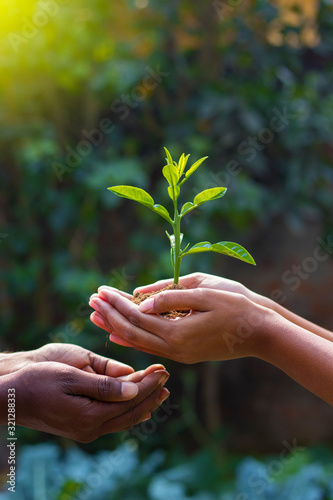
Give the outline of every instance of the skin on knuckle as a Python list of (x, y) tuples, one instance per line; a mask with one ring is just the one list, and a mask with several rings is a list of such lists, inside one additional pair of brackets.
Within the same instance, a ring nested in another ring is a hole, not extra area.
[(126, 341), (131, 344), (135, 344), (137, 339), (136, 340), (136, 336), (134, 332), (133, 325), (130, 323), (128, 324), (122, 328), (122, 338)]
[(139, 311), (132, 309), (128, 316), (128, 319), (132, 325), (139, 327), (140, 327), (141, 323), (141, 319), (140, 316)]
[(112, 392), (114, 392), (111, 388), (109, 379), (107, 377), (103, 376), (104, 377), (99, 377), (97, 383), (97, 393), (100, 400), (104, 400), (109, 398), (112, 394)]
[(189, 292), (191, 296), (191, 299), (195, 300), (199, 303), (200, 303), (206, 299), (207, 299), (207, 295), (212, 291), (200, 288), (195, 290), (190, 290)]
[(158, 311), (168, 311), (172, 302), (173, 293), (172, 291), (168, 291), (168, 292), (164, 291), (164, 292), (159, 293), (154, 296), (154, 308)]
[(76, 385), (77, 381), (75, 376), (73, 375), (75, 374), (70, 373), (66, 372), (68, 373), (63, 373), (59, 378), (59, 374), (57, 374), (58, 376), (58, 381), (60, 377), (61, 385), (61, 386), (64, 392), (68, 392), (67, 391), (71, 392)]

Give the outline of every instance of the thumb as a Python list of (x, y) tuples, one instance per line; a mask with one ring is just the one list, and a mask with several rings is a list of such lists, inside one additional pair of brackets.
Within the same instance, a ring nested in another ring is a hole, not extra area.
[(71, 377), (69, 387), (67, 386), (67, 393), (73, 395), (89, 397), (95, 400), (109, 402), (118, 402), (132, 400), (138, 393), (139, 389), (136, 383), (122, 381), (108, 376), (77, 370), (78, 372), (75, 377)]
[(139, 311), (145, 313), (157, 314), (174, 310), (184, 309), (202, 311), (210, 310), (209, 294), (210, 290), (196, 288), (198, 289), (186, 290), (172, 290), (159, 293), (143, 301), (139, 307)]

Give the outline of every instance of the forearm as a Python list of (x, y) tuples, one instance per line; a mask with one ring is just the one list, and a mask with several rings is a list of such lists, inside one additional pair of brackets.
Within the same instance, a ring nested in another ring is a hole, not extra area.
[(333, 343), (327, 339), (295, 324), (289, 321), (277, 313), (270, 313), (267, 317), (262, 326), (262, 334), (265, 339), (258, 353), (258, 357), (274, 365), (283, 371), (297, 382), (333, 406)]
[(0, 353), (0, 376), (2, 376), (17, 371), (31, 363), (35, 362), (34, 355), (35, 351), (22, 351), (24, 352), (6, 353)]
[(309, 321), (290, 311), (281, 305), (269, 299), (266, 299), (266, 303), (262, 305), (271, 309), (280, 315), (287, 320), (304, 329), (312, 333), (330, 341), (333, 342), (333, 332), (319, 326)]
[(0, 425), (8, 425), (10, 419), (13, 425), (13, 418), (15, 422), (16, 405), (17, 383), (17, 377), (12, 374), (7, 375), (0, 377)]

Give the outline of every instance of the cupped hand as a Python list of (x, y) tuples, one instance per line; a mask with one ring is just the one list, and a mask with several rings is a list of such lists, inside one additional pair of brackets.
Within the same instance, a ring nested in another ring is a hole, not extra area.
[[(103, 375), (107, 375), (111, 377), (116, 377), (128, 375), (134, 372), (134, 369), (130, 366), (109, 358), (97, 354), (79, 346), (70, 344), (52, 343), (43, 346), (35, 351), (34, 358), (35, 362), (52, 362), (52, 361), (61, 363), (89, 372)], [(163, 365), (156, 365), (156, 369), (164, 369)]]
[[(96, 311), (90, 316), (93, 322), (110, 333), (110, 340), (116, 343), (185, 363), (192, 363), (210, 360), (220, 360), (255, 355), (261, 338), (261, 326), (264, 320), (266, 309), (252, 301), (242, 293), (200, 287), (187, 290), (171, 290), (162, 292), (144, 301), (139, 307), (131, 302), (127, 296), (109, 287), (101, 287), (98, 294), (91, 296), (90, 304)], [(176, 309), (189, 309), (190, 315), (176, 320), (172, 320), (159, 316), (159, 313)], [(189, 279), (179, 281), (186, 286), (200, 283)]]
[(70, 438), (80, 442), (90, 442), (102, 435), (128, 429), (142, 421), (150, 418), (151, 414), (168, 396), (169, 392), (163, 387), (169, 375), (166, 371), (161, 369), (154, 371), (151, 366), (147, 371), (120, 375), (120, 379), (87, 371), (63, 363), (46, 361), (30, 365), (2, 378), (10, 377), (10, 386), (15, 388), (17, 405), (16, 412), (17, 424), (37, 430)]
[[(243, 295), (254, 302), (260, 305), (264, 305), (265, 298), (249, 289), (242, 284), (238, 282), (217, 276), (204, 273), (194, 273), (181, 277), (179, 281), (179, 284), (189, 289), (205, 288), (240, 294)], [(168, 280), (160, 280), (153, 284), (136, 288), (133, 293), (139, 292), (143, 294), (159, 290), (173, 284), (173, 279)], [(110, 287), (103, 286), (102, 288), (106, 289)]]

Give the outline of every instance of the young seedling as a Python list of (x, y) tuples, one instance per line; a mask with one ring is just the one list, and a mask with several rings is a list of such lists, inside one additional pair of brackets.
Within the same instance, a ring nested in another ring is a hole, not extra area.
[(166, 233), (169, 239), (171, 247), (171, 260), (174, 271), (174, 284), (178, 284), (182, 259), (186, 256), (201, 252), (215, 252), (233, 257), (253, 265), (256, 265), (255, 261), (245, 248), (233, 242), (223, 241), (213, 244), (207, 241), (197, 243), (191, 247), (189, 243), (184, 249), (181, 248), (183, 239), (183, 234), (181, 231), (181, 221), (183, 217), (201, 205), (209, 201), (221, 198), (226, 194), (228, 188), (222, 187), (217, 187), (204, 190), (195, 196), (192, 202), (186, 202), (179, 211), (177, 201), (180, 195), (181, 187), (208, 157), (202, 158), (193, 164), (190, 168), (186, 169), (188, 161), (190, 155), (182, 154), (177, 164), (173, 159), (169, 151), (164, 147), (167, 156), (166, 160), (168, 164), (163, 167), (162, 173), (168, 183), (168, 192), (169, 196), (173, 202), (173, 219), (165, 207), (159, 204), (155, 204), (154, 200), (147, 192), (140, 188), (123, 185), (107, 188), (118, 196), (133, 200), (147, 207), (162, 217), (170, 223), (173, 230), (173, 234)]

